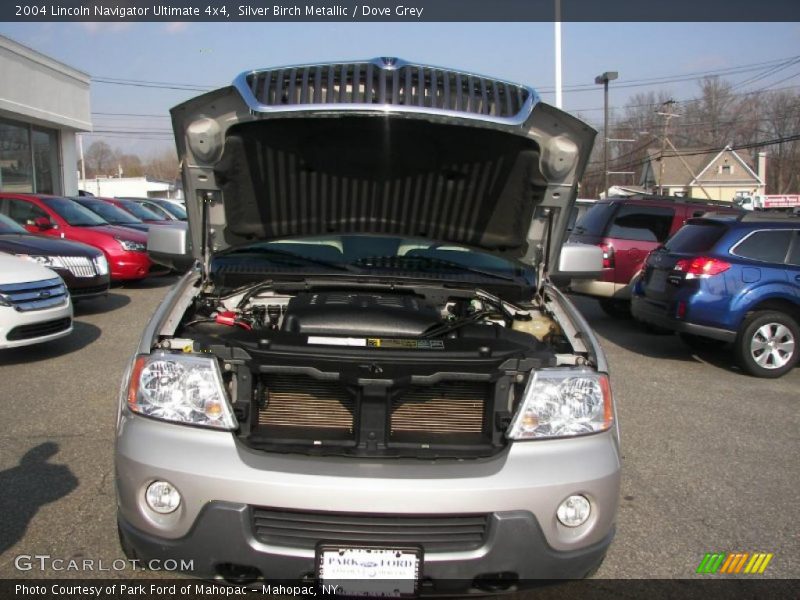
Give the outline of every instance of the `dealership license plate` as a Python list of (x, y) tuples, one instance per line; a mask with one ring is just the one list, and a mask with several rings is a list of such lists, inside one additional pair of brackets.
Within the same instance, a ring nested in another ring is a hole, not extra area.
[(422, 559), (421, 548), (392, 547), (340, 546), (324, 545), (317, 549), (317, 566), (319, 583), (329, 590), (336, 585), (335, 595), (354, 597), (406, 598), (417, 596)]
[(652, 291), (657, 292), (664, 292), (666, 288), (667, 272), (662, 270), (654, 270), (651, 274), (648, 284), (648, 288)]

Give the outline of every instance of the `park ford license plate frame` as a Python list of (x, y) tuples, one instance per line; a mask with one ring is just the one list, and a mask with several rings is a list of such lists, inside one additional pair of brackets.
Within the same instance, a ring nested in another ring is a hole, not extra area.
[(421, 546), (404, 544), (400, 545), (387, 544), (383, 545), (367, 544), (332, 543), (320, 542), (316, 548), (316, 572), (318, 584), (328, 590), (333, 586), (337, 586), (335, 594), (348, 597), (413, 598), (418, 596), (423, 560), (423, 551)]

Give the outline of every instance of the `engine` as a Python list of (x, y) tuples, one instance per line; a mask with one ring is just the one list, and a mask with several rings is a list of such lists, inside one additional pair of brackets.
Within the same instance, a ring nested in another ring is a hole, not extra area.
[(415, 337), (421, 335), (441, 322), (440, 311), (424, 302), (421, 298), (410, 295), (392, 295), (340, 292), (300, 293), (289, 301), (281, 328), (285, 331), (310, 335), (359, 335), (375, 337), (386, 336)]
[(487, 456), (505, 447), (504, 432), (532, 369), (556, 366), (562, 336), (554, 319), (533, 307), (518, 307), (480, 291), (441, 289), (375, 291), (367, 289), (279, 289), (257, 287), (225, 297), (200, 296), (194, 310), (181, 326), (180, 337), (170, 341), (172, 348), (214, 353), (225, 362), (224, 374), (240, 426), (239, 436), (252, 447), (269, 451), (368, 456), (447, 457)]

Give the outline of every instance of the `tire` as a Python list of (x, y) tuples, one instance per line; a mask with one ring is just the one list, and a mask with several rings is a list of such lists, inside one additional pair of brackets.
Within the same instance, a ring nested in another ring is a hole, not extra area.
[(694, 350), (702, 352), (718, 350), (725, 346), (726, 342), (719, 340), (687, 333), (679, 333), (680, 339), (689, 347)]
[(629, 301), (610, 298), (597, 299), (602, 310), (609, 316), (615, 318), (631, 318), (630, 303)]
[(746, 319), (735, 342), (735, 355), (742, 369), (753, 376), (765, 378), (777, 378), (791, 370), (798, 362), (800, 355), (800, 328), (794, 320), (784, 313), (773, 311), (760, 311), (752, 314)]

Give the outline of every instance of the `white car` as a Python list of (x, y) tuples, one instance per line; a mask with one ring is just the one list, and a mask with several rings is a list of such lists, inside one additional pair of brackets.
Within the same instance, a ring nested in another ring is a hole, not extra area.
[(72, 331), (73, 308), (68, 290), (60, 276), (53, 271), (31, 261), (6, 254), (0, 254), (0, 349), (16, 347), (46, 342), (69, 335)]

